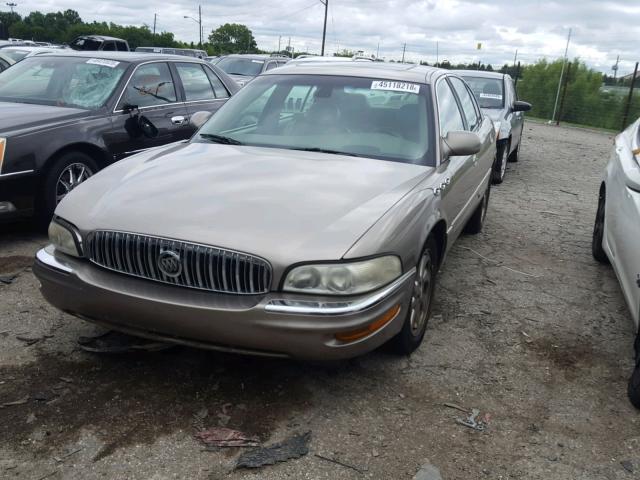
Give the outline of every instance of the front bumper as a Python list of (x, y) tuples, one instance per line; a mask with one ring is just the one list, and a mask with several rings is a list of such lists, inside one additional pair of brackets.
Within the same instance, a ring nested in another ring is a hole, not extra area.
[[(84, 319), (130, 334), (186, 345), (224, 351), (325, 361), (351, 358), (371, 351), (395, 336), (401, 329), (410, 300), (409, 294), (415, 271), (411, 270), (390, 285), (367, 295), (340, 300), (330, 297), (314, 298), (310, 302), (308, 296), (285, 294), (276, 292), (257, 296), (238, 296), (199, 291), (144, 280), (105, 270), (86, 261), (57, 253), (50, 246), (37, 252), (34, 271), (40, 281), (42, 294), (51, 304), (64, 311)], [(364, 328), (377, 320), (396, 305), (400, 305), (400, 312), (382, 328), (361, 339), (347, 343), (336, 340), (335, 334)]]
[(24, 216), (29, 216), (33, 214), (35, 201), (37, 180), (35, 174), (31, 171), (12, 174), (0, 174), (0, 221), (9, 220)]

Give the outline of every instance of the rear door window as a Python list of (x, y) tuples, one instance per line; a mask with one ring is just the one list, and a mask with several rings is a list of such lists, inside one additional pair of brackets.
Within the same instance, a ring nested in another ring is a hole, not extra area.
[(176, 67), (184, 88), (186, 101), (210, 100), (215, 98), (213, 88), (201, 65), (196, 63), (176, 63)]
[(116, 47), (115, 42), (109, 41), (105, 42), (104, 43), (102, 49), (104, 51), (116, 51)]

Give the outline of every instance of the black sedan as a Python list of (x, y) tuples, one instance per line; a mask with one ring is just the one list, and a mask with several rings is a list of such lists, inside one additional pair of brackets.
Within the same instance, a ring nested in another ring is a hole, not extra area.
[(0, 220), (36, 214), (36, 219), (46, 224), (57, 204), (69, 191), (99, 170), (120, 159), (136, 152), (189, 138), (206, 116), (195, 112), (215, 112), (238, 88), (237, 84), (221, 70), (202, 60), (175, 56), (109, 52), (61, 52), (27, 58), (0, 74)]

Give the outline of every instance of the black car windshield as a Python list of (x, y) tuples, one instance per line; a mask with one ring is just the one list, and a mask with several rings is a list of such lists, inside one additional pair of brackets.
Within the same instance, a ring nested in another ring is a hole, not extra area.
[(372, 78), (302, 75), (269, 75), (256, 78), (226, 103), (201, 129), (193, 141), (248, 145), (343, 154), (428, 165), (434, 165), (433, 116), (428, 85)]
[(261, 73), (264, 62), (264, 60), (235, 57), (224, 57), (216, 65), (228, 74), (250, 76), (255, 77)]
[(489, 108), (498, 109), (503, 108), (504, 104), (503, 91), (503, 80), (499, 78), (487, 78), (468, 76), (462, 76), (472, 90), (481, 108)]
[(69, 56), (65, 57), (43, 56), (29, 57), (0, 73), (0, 101), (72, 107), (86, 109), (94, 109), (102, 107), (110, 97), (128, 65), (128, 63), (104, 59)]

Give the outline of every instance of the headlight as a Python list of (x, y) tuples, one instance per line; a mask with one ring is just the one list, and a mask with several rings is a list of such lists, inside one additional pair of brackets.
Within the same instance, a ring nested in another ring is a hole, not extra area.
[(500, 135), (501, 122), (494, 122), (495, 134), (496, 132), (496, 138), (499, 139)]
[(57, 250), (63, 253), (77, 257), (81, 255), (79, 247), (79, 242), (77, 239), (76, 234), (72, 231), (70, 226), (68, 227), (61, 224), (54, 220), (49, 224), (48, 233), (49, 239), (56, 249)]
[(2, 170), (4, 158), (6, 147), (6, 138), (0, 138), (0, 173), (2, 173)]
[(287, 276), (282, 290), (291, 292), (325, 294), (332, 295), (356, 295), (377, 289), (389, 283), (399, 277), (402, 272), (400, 259), (395, 256), (386, 256), (350, 263), (344, 263), (305, 265), (293, 268)]

